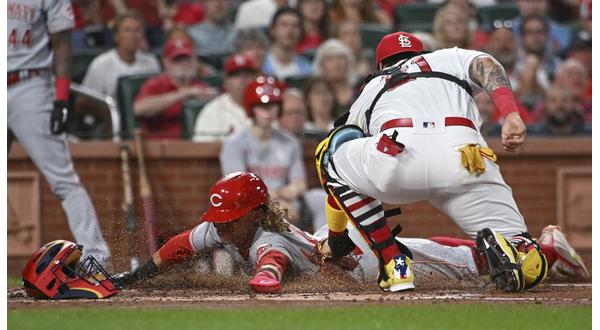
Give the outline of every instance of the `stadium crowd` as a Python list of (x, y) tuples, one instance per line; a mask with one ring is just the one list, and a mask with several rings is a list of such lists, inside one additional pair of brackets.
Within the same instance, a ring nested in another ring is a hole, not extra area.
[[(323, 192), (307, 190), (305, 174), (299, 159), (297, 138), (321, 138), (332, 126), (335, 118), (348, 109), (358, 95), (364, 78), (375, 69), (374, 50), (381, 36), (396, 30), (409, 31), (421, 38), (427, 50), (455, 47), (482, 50), (494, 56), (506, 69), (519, 102), (521, 116), (527, 125), (529, 136), (558, 136), (591, 135), (592, 57), (591, 0), (296, 0), (73, 0), (77, 23), (72, 39), (76, 61), (79, 54), (96, 54), (79, 78), (83, 85), (118, 100), (122, 117), (132, 116), (149, 138), (190, 139), (197, 142), (224, 141), (222, 158), (237, 159), (222, 171), (261, 169), (260, 160), (282, 158), (276, 170), (266, 164), (275, 187), (268, 187), (299, 219), (303, 209), (318, 212)], [(278, 116), (269, 121), (257, 122), (244, 106), (244, 89), (260, 74), (274, 76), (282, 82), (282, 103)], [(70, 132), (83, 138), (106, 138), (107, 112), (86, 97), (79, 95), (75, 101), (76, 116)], [(477, 93), (475, 98), (484, 121), (482, 132), (488, 136), (499, 136), (502, 117), (485, 93)], [(272, 156), (265, 148), (242, 147), (253, 138), (283, 155)], [(136, 77), (141, 84), (132, 90), (120, 90), (129, 77)], [(324, 222), (324, 215), (318, 215), (322, 220), (309, 224), (316, 228)], [(260, 153), (253, 157), (239, 154), (247, 151)], [(128, 99), (122, 96), (133, 92)]]

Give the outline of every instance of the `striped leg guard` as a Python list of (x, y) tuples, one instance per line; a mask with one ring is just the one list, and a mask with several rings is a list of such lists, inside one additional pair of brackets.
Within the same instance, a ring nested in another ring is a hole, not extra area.
[(350, 221), (369, 244), (374, 253), (379, 257), (384, 264), (386, 264), (401, 252), (396, 244), (394, 237), (387, 223), (381, 202), (371, 197), (354, 192), (347, 186), (342, 184), (337, 180), (331, 180), (327, 185), (330, 194), (342, 209)]

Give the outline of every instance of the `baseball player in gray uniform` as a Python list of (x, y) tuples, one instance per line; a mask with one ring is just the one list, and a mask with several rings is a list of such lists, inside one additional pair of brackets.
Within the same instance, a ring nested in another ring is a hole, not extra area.
[[(379, 270), (378, 259), (370, 250), (369, 245), (355, 228), (348, 231), (357, 248), (343, 259), (333, 260), (327, 242), (329, 229), (325, 225), (313, 235), (300, 230), (288, 222), (284, 211), (271, 199), (265, 183), (257, 175), (247, 172), (236, 172), (225, 176), (215, 183), (209, 193), (209, 208), (201, 217), (201, 224), (170, 239), (145, 263), (133, 272), (126, 272), (115, 276), (118, 287), (126, 286), (154, 276), (164, 269), (209, 249), (222, 249), (232, 256), (235, 266), (240, 268), (244, 274), (252, 274), (248, 284), (255, 291), (261, 293), (272, 293), (280, 291), (285, 274), (311, 276), (322, 274), (359, 282), (372, 281), (377, 278)], [(404, 245), (414, 261), (414, 271), (420, 279), (443, 278), (459, 281), (477, 282), (486, 271), (482, 260), (474, 251), (475, 241), (439, 237), (437, 242), (432, 239), (410, 238), (395, 238)], [(587, 275), (587, 270), (577, 254), (564, 239), (562, 247), (543, 238), (544, 232), (540, 240), (550, 243), (545, 246), (546, 254), (555, 254), (552, 263), (561, 267), (558, 271), (572, 277)], [(560, 240), (564, 238), (561, 233), (557, 233), (555, 225), (543, 230)], [(570, 255), (559, 252), (571, 250)]]
[[(236, 264), (253, 276), (248, 283), (253, 290), (260, 293), (271, 293), (279, 291), (284, 273), (312, 276), (320, 272), (329, 273), (334, 272), (351, 280), (363, 281), (376, 279), (378, 272), (378, 259), (370, 252), (367, 242), (361, 239), (358, 232), (352, 232), (351, 236), (363, 250), (358, 250), (346, 258), (335, 262), (327, 262), (328, 257), (320, 248), (327, 245), (323, 243), (328, 231), (325, 226), (314, 236), (302, 231), (287, 222), (284, 210), (271, 201), (266, 185), (257, 175), (247, 172), (235, 172), (222, 178), (214, 184), (209, 193), (210, 206), (201, 219), (201, 224), (172, 238), (155, 253), (152, 258), (132, 273), (127, 272), (117, 276), (118, 285), (128, 285), (158, 274), (160, 270), (210, 248), (224, 249), (232, 256)], [(416, 239), (404, 239), (403, 242), (415, 248), (416, 271), (424, 275), (435, 274), (462, 280), (466, 279), (475, 280), (479, 275), (471, 250), (467, 247), (447, 247), (428, 240)]]
[[(51, 186), (52, 191), (58, 196), (66, 213), (70, 229), (77, 242), (85, 247), (84, 254), (94, 256), (97, 260), (105, 265), (110, 262), (110, 252), (106, 243), (102, 236), (94, 208), (73, 167), (65, 135), (68, 113), (67, 105), (69, 94), (71, 57), (70, 32), (74, 25), (74, 19), (70, 1), (66, 0), (9, 0), (7, 8), (8, 14), (8, 44), (7, 48), (8, 58), (7, 78), (8, 94), (7, 114), (8, 130), (8, 149), (16, 137)], [(51, 78), (53, 68), (55, 76), (54, 83)]]

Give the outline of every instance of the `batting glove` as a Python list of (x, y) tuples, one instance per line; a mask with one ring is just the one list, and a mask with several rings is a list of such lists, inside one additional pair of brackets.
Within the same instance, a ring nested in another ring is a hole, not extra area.
[(67, 102), (60, 100), (55, 100), (54, 103), (54, 107), (51, 114), (50, 123), (50, 129), (52, 134), (56, 135), (61, 134), (66, 131), (67, 127), (68, 119), (69, 115), (69, 111)]
[(261, 271), (256, 274), (249, 282), (249, 286), (256, 292), (261, 293), (277, 293), (281, 288), (280, 282), (272, 272), (266, 271)]

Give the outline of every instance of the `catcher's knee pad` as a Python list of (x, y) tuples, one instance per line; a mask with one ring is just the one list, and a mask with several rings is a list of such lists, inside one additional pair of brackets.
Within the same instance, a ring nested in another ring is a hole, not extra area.
[(511, 239), (511, 242), (515, 247), (519, 253), (521, 268), (524, 278), (524, 289), (528, 290), (536, 286), (541, 283), (548, 273), (548, 263), (538, 244), (526, 234), (516, 236)]
[(326, 186), (327, 180), (327, 168), (329, 164), (331, 155), (344, 143), (356, 139), (365, 137), (364, 131), (355, 125), (342, 125), (331, 131), (326, 138), (321, 141), (317, 147), (315, 153), (315, 157), (317, 173), (322, 186), (327, 190)]

